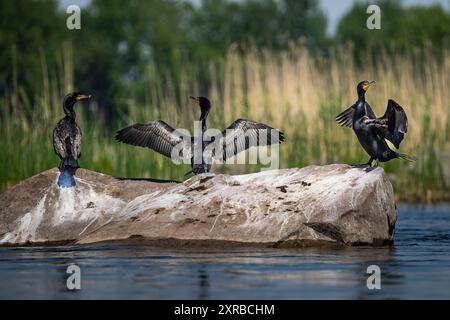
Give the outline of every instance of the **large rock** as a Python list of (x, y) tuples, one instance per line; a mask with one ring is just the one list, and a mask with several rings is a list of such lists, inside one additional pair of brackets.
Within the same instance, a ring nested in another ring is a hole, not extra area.
[(56, 184), (59, 172), (55, 169), (44, 172), (20, 183), (0, 195), (0, 244), (7, 244), (76, 242), (83, 243), (134, 238), (158, 240), (173, 239), (187, 241), (205, 240), (211, 242), (215, 240), (281, 246), (295, 246), (333, 244), (355, 245), (368, 244), (387, 244), (392, 243), (396, 217), (393, 189), (388, 177), (380, 167), (370, 172), (344, 165), (312, 166), (300, 169), (285, 169), (235, 176), (209, 174), (192, 177), (183, 183), (172, 183), (143, 180), (122, 180), (83, 169), (76, 171), (76, 188), (60, 189)]

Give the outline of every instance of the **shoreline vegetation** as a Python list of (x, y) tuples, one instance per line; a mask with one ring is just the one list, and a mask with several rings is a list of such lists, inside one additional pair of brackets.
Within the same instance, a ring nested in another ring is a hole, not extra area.
[[(376, 84), (368, 91), (367, 98), (376, 114), (381, 115), (385, 110), (388, 98), (392, 98), (405, 108), (409, 121), (409, 130), (400, 151), (417, 157), (418, 161), (412, 165), (398, 159), (381, 165), (391, 178), (397, 199), (403, 202), (421, 202), (450, 201), (450, 116), (448, 83), (450, 83), (450, 54), (445, 49), (437, 58), (431, 48), (418, 49), (412, 53), (382, 54), (375, 59), (368, 53), (361, 66), (355, 62), (352, 48), (341, 48), (330, 51), (326, 57), (313, 56), (308, 49), (300, 45), (292, 45), (288, 50), (274, 53), (269, 50), (255, 49), (238, 50), (231, 46), (225, 58), (210, 64), (206, 70), (194, 64), (184, 64), (175, 78), (161, 72), (151, 62), (145, 69), (145, 84), (138, 93), (131, 89), (112, 103), (121, 105), (119, 117), (111, 118), (101, 112), (95, 102), (76, 106), (77, 120), (83, 130), (83, 141), (81, 167), (119, 177), (183, 180), (189, 166), (173, 164), (170, 160), (148, 149), (133, 147), (116, 142), (113, 137), (116, 131), (133, 123), (162, 119), (174, 127), (192, 130), (193, 122), (198, 116), (198, 111), (189, 99), (189, 95), (204, 95), (209, 97), (213, 105), (208, 126), (212, 128), (224, 128), (235, 119), (242, 117), (264, 122), (284, 132), (287, 140), (280, 147), (280, 168), (303, 167), (311, 164), (352, 163), (364, 163), (369, 159), (350, 129), (340, 127), (335, 121), (335, 116), (356, 101), (356, 84), (363, 79), (376, 80)], [(68, 92), (87, 88), (77, 88), (73, 78), (74, 68), (72, 43), (66, 42), (63, 47), (58, 70), (48, 70), (44, 53), (40, 53), (43, 90), (37, 96), (29, 97), (18, 82), (11, 85), (13, 89), (0, 97), (0, 192), (26, 178), (58, 165), (59, 161), (52, 148), (51, 135), (53, 127), (63, 115), (61, 98)], [(226, 165), (213, 165), (213, 172), (239, 174), (259, 171), (259, 165)]]

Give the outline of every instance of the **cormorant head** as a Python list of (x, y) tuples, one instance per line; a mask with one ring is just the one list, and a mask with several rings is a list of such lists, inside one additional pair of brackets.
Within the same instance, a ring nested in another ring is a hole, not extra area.
[(376, 82), (374, 81), (368, 81), (367, 80), (360, 82), (357, 86), (357, 90), (358, 96), (364, 95), (372, 84)]
[(70, 117), (75, 118), (75, 113), (73, 108), (75, 103), (82, 100), (90, 99), (92, 95), (85, 94), (78, 92), (73, 92), (66, 95), (63, 100), (63, 107), (65, 114), (69, 116)]
[(211, 108), (211, 104), (209, 100), (205, 97), (196, 97), (190, 96), (190, 98), (196, 101), (196, 102), (199, 106), (201, 110), (201, 112), (200, 121), (201, 121), (205, 120), (208, 115)]

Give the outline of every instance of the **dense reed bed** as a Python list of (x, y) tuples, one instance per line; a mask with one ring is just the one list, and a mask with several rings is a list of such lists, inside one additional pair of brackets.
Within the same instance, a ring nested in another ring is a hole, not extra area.
[[(152, 65), (146, 67), (144, 95), (139, 97), (132, 90), (115, 102), (126, 106), (121, 116), (106, 123), (95, 104), (76, 106), (78, 121), (83, 129), (84, 137), (81, 167), (121, 177), (168, 178), (182, 180), (189, 166), (173, 164), (170, 160), (148, 150), (116, 143), (113, 132), (129, 124), (161, 118), (173, 126), (193, 130), (193, 121), (199, 116), (199, 112), (188, 95), (205, 95), (210, 97), (213, 107), (208, 127), (222, 129), (238, 117), (242, 117), (264, 122), (284, 131), (288, 140), (280, 147), (280, 168), (301, 167), (311, 164), (346, 163), (363, 163), (368, 159), (351, 130), (339, 127), (333, 119), (337, 114), (356, 100), (355, 86), (361, 79), (376, 80), (376, 84), (368, 92), (367, 99), (378, 116), (384, 112), (388, 98), (393, 98), (405, 108), (409, 118), (409, 131), (400, 151), (418, 157), (418, 161), (412, 165), (400, 160), (395, 160), (382, 165), (392, 178), (396, 192), (406, 200), (436, 200), (448, 196), (450, 168), (450, 110), (449, 105), (450, 53), (446, 53), (438, 59), (428, 49), (409, 54), (383, 55), (375, 60), (368, 56), (362, 67), (355, 64), (350, 50), (335, 50), (326, 58), (314, 57), (304, 48), (294, 47), (287, 52), (274, 54), (268, 51), (249, 51), (243, 54), (231, 49), (225, 59), (218, 63), (211, 63), (207, 72), (207, 85), (200, 83), (200, 69), (187, 63), (181, 71), (176, 84)], [(0, 98), (0, 190), (4, 190), (18, 181), (58, 165), (58, 158), (54, 155), (51, 140), (52, 128), (62, 116), (61, 99), (64, 93), (74, 88), (72, 54), (69, 45), (64, 51), (58, 77), (50, 78), (42, 55), (43, 90), (32, 105), (28, 96), (16, 83), (14, 92)], [(216, 165), (212, 171), (231, 173), (255, 172), (261, 169), (261, 165)]]

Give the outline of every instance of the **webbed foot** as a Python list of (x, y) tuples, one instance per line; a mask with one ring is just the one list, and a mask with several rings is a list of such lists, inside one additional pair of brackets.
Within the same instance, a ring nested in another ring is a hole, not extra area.
[(370, 172), (379, 167), (379, 162), (377, 159), (376, 162), (375, 166), (371, 166), (365, 169), (364, 171), (368, 173), (369, 172)]
[[(363, 164), (354, 164), (350, 165), (351, 167), (356, 168), (365, 168), (369, 169), (370, 168), (374, 159), (372, 158), (370, 158), (368, 162), (369, 163)], [(368, 166), (369, 168), (367, 168)]]
[(351, 164), (350, 166), (354, 168), (363, 168), (370, 167), (370, 165), (366, 163), (364, 164)]

